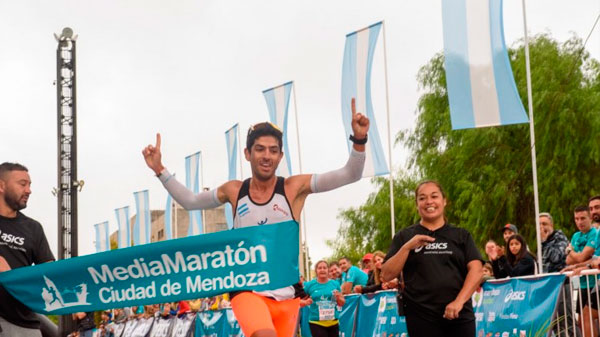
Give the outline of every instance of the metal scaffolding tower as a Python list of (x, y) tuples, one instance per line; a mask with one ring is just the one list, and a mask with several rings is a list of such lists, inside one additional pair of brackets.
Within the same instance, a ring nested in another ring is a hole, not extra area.
[[(57, 125), (58, 147), (58, 185), (55, 191), (58, 199), (58, 259), (65, 259), (78, 256), (77, 225), (77, 191), (84, 183), (77, 180), (76, 93), (76, 39), (71, 28), (65, 27), (60, 36), (54, 35), (58, 43), (57, 50), (57, 111), (58, 121)], [(70, 315), (61, 316), (59, 324), (60, 336), (64, 336), (75, 330), (75, 325)]]

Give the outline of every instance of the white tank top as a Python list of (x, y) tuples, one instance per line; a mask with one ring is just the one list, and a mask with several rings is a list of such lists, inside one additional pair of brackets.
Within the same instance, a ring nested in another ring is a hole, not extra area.
[[(291, 220), (295, 220), (292, 213), (290, 205), (285, 195), (284, 184), (284, 177), (277, 177), (277, 181), (271, 198), (266, 203), (257, 203), (252, 200), (249, 193), (250, 179), (246, 179), (243, 183), (238, 195), (236, 209), (234, 213), (234, 228), (239, 228), (259, 225), (272, 224)], [(293, 285), (283, 288), (259, 292), (254, 292), (264, 296), (272, 297), (278, 300), (284, 300), (294, 298), (295, 292)]]

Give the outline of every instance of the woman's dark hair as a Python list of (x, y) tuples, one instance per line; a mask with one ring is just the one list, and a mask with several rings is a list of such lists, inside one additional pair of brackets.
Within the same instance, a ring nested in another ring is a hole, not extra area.
[[(441, 185), (438, 181), (434, 180), (425, 180), (418, 184), (415, 190), (415, 203), (418, 203), (418, 195), (420, 188), (424, 185), (429, 183), (433, 184), (439, 189), (441, 194), (442, 194), (443, 199), (447, 200), (445, 192)], [(448, 222), (448, 220), (444, 212), (443, 217), (445, 222)]]
[(420, 188), (424, 185), (430, 183), (435, 185), (440, 191), (444, 199), (446, 199), (446, 195), (441, 185), (438, 181), (432, 180), (425, 180), (418, 184), (415, 190), (415, 202), (417, 201), (418, 197), (418, 193)]
[(320, 261), (316, 262), (314, 269), (315, 267), (315, 271), (316, 273), (317, 268), (319, 264), (324, 263), (326, 264), (327, 268), (329, 268), (329, 263), (325, 260), (318, 260)]
[[(521, 235), (517, 234), (515, 234), (510, 237), (507, 242), (507, 252), (506, 250), (507, 261), (513, 266), (517, 264), (526, 254), (528, 254), (534, 258), (535, 260), (535, 258), (532, 253), (530, 253), (527, 249), (527, 245), (524, 239)], [(519, 252), (515, 255), (511, 252), (510, 248), (510, 244), (512, 240), (516, 240), (520, 242), (521, 246), (521, 248)]]

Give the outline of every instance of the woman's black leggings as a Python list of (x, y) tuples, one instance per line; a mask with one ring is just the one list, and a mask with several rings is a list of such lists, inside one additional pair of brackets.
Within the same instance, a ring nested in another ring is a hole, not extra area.
[(334, 325), (329, 327), (325, 327), (317, 324), (309, 323), (312, 336), (313, 337), (339, 337), (339, 324)]

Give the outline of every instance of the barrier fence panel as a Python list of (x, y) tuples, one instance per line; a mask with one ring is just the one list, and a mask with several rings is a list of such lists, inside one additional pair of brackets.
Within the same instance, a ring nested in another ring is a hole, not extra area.
[(477, 336), (524, 336), (544, 336), (549, 335), (553, 321), (554, 314), (561, 287), (565, 279), (565, 275), (538, 275), (534, 277), (513, 278), (487, 281), (482, 286), (483, 294), (474, 305)]
[(554, 327), (555, 335), (560, 336), (582, 336), (587, 337), (598, 336), (598, 332), (600, 328), (598, 317), (598, 303), (600, 303), (598, 288), (599, 274), (600, 270), (594, 269), (580, 271), (579, 275), (572, 275), (572, 273), (566, 273), (569, 277), (569, 282), (565, 282), (559, 303), (557, 318), (558, 324)]
[[(600, 294), (597, 289), (599, 270), (585, 270), (580, 275), (562, 274), (549, 274), (487, 281), (482, 286), (481, 291), (473, 296), (473, 304), (476, 320), (476, 336), (528, 337), (557, 336), (568, 336), (585, 337), (598, 336), (599, 324), (596, 305), (600, 302)], [(397, 314), (396, 290), (388, 290), (369, 294), (354, 294), (345, 296), (346, 302), (340, 310), (339, 324), (341, 337), (383, 336), (408, 337), (405, 319)], [(232, 309), (191, 313), (178, 318), (135, 319), (114, 325), (115, 337), (145, 336), (158, 337), (187, 337), (193, 335), (199, 337), (213, 337), (217, 336), (236, 337), (244, 337)], [(308, 319), (309, 311), (307, 307), (301, 309), (299, 328), (301, 337), (311, 337)]]

